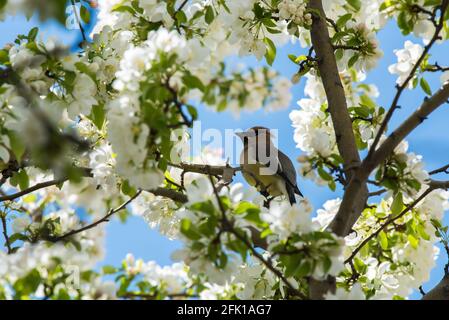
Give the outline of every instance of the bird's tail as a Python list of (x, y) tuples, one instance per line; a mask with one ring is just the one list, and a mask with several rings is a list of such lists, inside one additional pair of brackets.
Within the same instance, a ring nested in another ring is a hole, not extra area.
[(295, 192), (295, 190), (288, 184), (287, 183), (286, 188), (290, 204), (292, 205), (296, 203)]
[(304, 198), (304, 196), (300, 190), (299, 190), (298, 186), (295, 186), (294, 192), (303, 198)]

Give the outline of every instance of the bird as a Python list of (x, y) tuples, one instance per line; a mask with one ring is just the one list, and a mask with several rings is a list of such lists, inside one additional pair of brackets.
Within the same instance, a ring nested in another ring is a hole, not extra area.
[(296, 204), (296, 199), (295, 194), (304, 197), (298, 187), (296, 179), (296, 171), (292, 162), (289, 157), (275, 147), (272, 141), (272, 134), (269, 129), (261, 126), (255, 126), (244, 132), (237, 132), (236, 135), (243, 141), (243, 149), (240, 155), (240, 166), (242, 170), (242, 175), (249, 185), (256, 187), (265, 197), (271, 196), (273, 198), (283, 195), (287, 196), (291, 205)]

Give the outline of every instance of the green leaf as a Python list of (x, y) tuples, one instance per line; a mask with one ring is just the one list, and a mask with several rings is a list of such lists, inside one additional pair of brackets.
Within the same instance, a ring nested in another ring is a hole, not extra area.
[(103, 127), (105, 120), (105, 110), (103, 105), (94, 105), (92, 108), (91, 114), (90, 117), (92, 121), (99, 130), (101, 130)]
[(121, 186), (121, 190), (123, 194), (131, 197), (135, 195), (137, 191), (136, 189), (129, 184), (128, 180), (126, 180), (122, 182)]
[(361, 101), (361, 105), (362, 104), (368, 107), (373, 111), (376, 109), (377, 105), (372, 99), (365, 94), (364, 94), (360, 96)]
[(407, 16), (404, 10), (398, 15), (397, 22), (399, 27), (404, 35), (406, 35), (410, 33), (409, 23), (407, 19)]
[(312, 271), (312, 267), (311, 263), (307, 260), (302, 260), (301, 262), (295, 271), (295, 276), (301, 278), (307, 276)]
[(269, 235), (273, 234), (272, 230), (270, 229), (265, 229), (260, 235), (261, 238), (263, 239), (267, 237)]
[(19, 172), (14, 173), (10, 181), (11, 181), (11, 184), (15, 186), (19, 186), (20, 190), (24, 190), (28, 188), (29, 184), (29, 178), (26, 171), (22, 169), (23, 170), (17, 171)]
[(274, 19), (268, 18), (264, 18), (260, 20), (262, 21), (262, 22), (266, 27), (277, 28), (277, 24), (272, 20)]
[(442, 1), (440, 0), (427, 0), (424, 2), (424, 6), (435, 6), (440, 5)]
[(2, 10), (5, 6), (7, 4), (7, 0), (0, 0), (0, 10)]
[(14, 242), (21, 240), (19, 241), (28, 241), (28, 237), (20, 233), (13, 233), (9, 238), (9, 242), (11, 246)]
[(401, 192), (398, 192), (395, 197), (392, 203), (391, 208), (392, 215), (395, 216), (401, 213), (403, 209), (403, 196)]
[(348, 4), (349, 4), (357, 11), (359, 11), (361, 7), (361, 1), (359, 0), (347, 0)]
[(307, 60), (307, 56), (305, 55), (301, 55), (297, 57), (296, 58), (294, 61), (295, 63), (299, 63), (303, 61)]
[(293, 62), (296, 63), (296, 59), (297, 57), (296, 56), (292, 54), (288, 54), (288, 58)]
[(192, 120), (194, 121), (198, 119), (198, 113), (197, 109), (193, 106), (191, 105), (187, 105), (187, 107), (188, 111), (191, 116)]
[(36, 38), (39, 31), (40, 30), (36, 27), (34, 28), (33, 28), (29, 31), (28, 36), (29, 41), (35, 41)]
[(84, 6), (81, 6), (80, 10), (80, 14), (81, 18), (84, 23), (89, 24), (90, 22), (90, 12), (88, 8)]
[(237, 207), (234, 211), (234, 213), (239, 215), (240, 214), (246, 213), (252, 210), (255, 210), (260, 211), (259, 207), (251, 202), (243, 201), (239, 203)]
[(118, 272), (118, 269), (113, 266), (109, 265), (106, 265), (102, 267), (102, 270), (103, 274), (114, 274)]
[(326, 181), (330, 181), (333, 180), (333, 177), (326, 171), (321, 167), (320, 168), (319, 166), (317, 170), (319, 175), (322, 179)]
[(178, 25), (182, 25), (180, 24), (187, 22), (187, 17), (183, 10), (176, 12), (176, 17), (175, 15)]
[(263, 39), (265, 40), (264, 41), (267, 46), (267, 50), (265, 56), (267, 63), (271, 66), (273, 63), (275, 59), (277, 50), (275, 45), (272, 40), (267, 37)]
[(268, 27), (266, 27), (267, 31), (272, 34), (278, 34), (283, 32), (281, 31), (280, 30)]
[(295, 275), (296, 271), (299, 267), (301, 263), (302, 257), (299, 255), (292, 255), (290, 256), (286, 255), (282, 257), (282, 259), (286, 267), (285, 272), (285, 276), (288, 277)]
[(188, 73), (183, 76), (183, 80), (186, 85), (191, 88), (194, 89), (194, 88), (204, 91), (204, 85), (201, 80), (197, 77), (189, 73)]
[(336, 183), (333, 179), (332, 181), (329, 181), (328, 185), (331, 190), (334, 191), (336, 190)]
[(348, 13), (338, 18), (338, 20), (336, 22), (337, 27), (340, 28), (341, 28), (346, 25), (347, 22), (352, 18), (352, 14), (350, 13)]
[(432, 92), (430, 87), (428, 83), (424, 77), (423, 76), (420, 80), (420, 85), (423, 90), (427, 95), (431, 96), (432, 94)]
[(26, 148), (24, 143), (20, 137), (14, 132), (10, 131), (12, 132), (7, 133), (10, 139), (10, 145), (13, 153), (16, 158), (17, 161), (20, 162), (25, 152)]
[(417, 249), (419, 244), (419, 240), (414, 237), (413, 235), (409, 234), (407, 238), (409, 242), (414, 249)]
[(33, 269), (24, 277), (16, 281), (13, 286), (16, 292), (19, 296), (18, 298), (21, 298), (23, 296), (27, 296), (35, 292), (39, 286), (41, 282), (41, 277), (39, 272), (35, 269)]
[(6, 64), (9, 60), (9, 55), (7, 51), (5, 50), (0, 50), (0, 64)]
[(215, 15), (212, 6), (208, 6), (206, 7), (205, 20), (207, 24), (211, 24), (213, 21), (215, 17)]
[(136, 13), (135, 9), (129, 6), (124, 6), (120, 4), (118, 4), (112, 8), (111, 12), (127, 12), (134, 16)]
[(182, 219), (181, 224), (181, 233), (191, 240), (198, 240), (202, 237), (201, 236), (197, 230), (195, 230), (194, 226), (193, 226), (191, 221), (188, 219)]
[(348, 63), (348, 67), (351, 68), (356, 63), (359, 58), (359, 55), (358, 54), (354, 54), (349, 60)]
[(348, 32), (344, 31), (338, 31), (340, 32), (336, 32), (332, 38), (332, 42), (335, 43), (339, 42), (344, 36), (348, 35)]
[(208, 201), (204, 202), (196, 203), (190, 206), (190, 209), (194, 211), (197, 211), (205, 213), (210, 215), (214, 215), (215, 211), (215, 207), (212, 203), (211, 201)]
[(360, 259), (356, 257), (354, 259), (354, 264), (356, 271), (361, 272), (359, 273), (364, 273), (366, 269), (367, 268), (365, 263)]
[(388, 239), (386, 233), (383, 231), (381, 231), (378, 236), (378, 239), (382, 249), (385, 250), (389, 249), (388, 248)]
[(428, 235), (427, 233), (424, 226), (421, 224), (419, 225), (418, 225), (417, 229), (418, 233), (422, 239), (423, 238), (425, 240), (429, 241), (430, 239), (429, 233)]
[(76, 68), (81, 72), (84, 73), (90, 77), (91, 77), (94, 82), (96, 82), (96, 76), (95, 72), (94, 72), (90, 69), (88, 65), (82, 62), (78, 62), (76, 63), (75, 64)]
[(368, 107), (361, 105), (363, 106), (358, 107), (354, 107), (353, 109), (355, 113), (359, 116), (363, 118), (368, 118), (370, 115), (370, 109)]
[(328, 273), (329, 269), (330, 270), (332, 266), (332, 260), (327, 256), (325, 256), (323, 262), (322, 260), (323, 268), (324, 273)]

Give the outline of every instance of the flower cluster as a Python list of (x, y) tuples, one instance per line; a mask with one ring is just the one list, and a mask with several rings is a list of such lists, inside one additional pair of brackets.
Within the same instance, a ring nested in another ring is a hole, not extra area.
[[(307, 80), (304, 90), (306, 97), (298, 101), (301, 110), (295, 110), (290, 113), (290, 118), (295, 129), (294, 138), (298, 148), (305, 152), (305, 156), (301, 156), (299, 160), (302, 164), (300, 171), (302, 175), (320, 184), (328, 184), (332, 189), (336, 188), (333, 176), (339, 178), (341, 161), (337, 148), (331, 117), (328, 111), (326, 97), (322, 83), (318, 77), (310, 73), (306, 75)], [(362, 83), (365, 78), (365, 73), (344, 72), (340, 74), (347, 96), (347, 101), (350, 113), (353, 120), (357, 144), (360, 149), (365, 149), (374, 138), (376, 131), (383, 119), (384, 109), (377, 106), (373, 99), (379, 95), (376, 86)], [(312, 170), (318, 166), (319, 170)]]
[[(415, 75), (411, 75), (412, 70), (418, 60), (421, 56), (424, 50), (422, 46), (418, 44), (415, 44), (408, 40), (404, 44), (404, 49), (400, 49), (394, 51), (397, 57), (398, 63), (390, 65), (388, 69), (390, 73), (398, 75), (396, 83), (402, 86), (409, 76), (415, 77)], [(407, 87), (410, 89), (414, 87), (413, 81), (409, 81)]]
[(312, 23), (312, 14), (306, 11), (307, 4), (301, 0), (283, 0), (278, 4), (279, 14), (279, 18), (287, 20), (291, 20), (294, 23), (299, 26), (310, 27)]

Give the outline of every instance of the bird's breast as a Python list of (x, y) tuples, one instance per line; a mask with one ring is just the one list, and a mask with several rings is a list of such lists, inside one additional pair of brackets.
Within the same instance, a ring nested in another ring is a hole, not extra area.
[(249, 185), (256, 187), (260, 191), (264, 191), (268, 192), (272, 196), (286, 195), (286, 190), (285, 181), (281, 177), (276, 174), (267, 174), (267, 168), (265, 165), (258, 163), (253, 159), (249, 158), (250, 160), (248, 162), (248, 155), (242, 151), (240, 163), (243, 169), (242, 174), (245, 179)]

